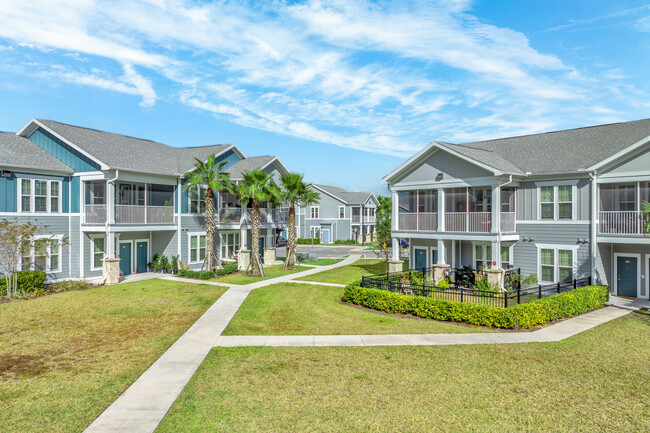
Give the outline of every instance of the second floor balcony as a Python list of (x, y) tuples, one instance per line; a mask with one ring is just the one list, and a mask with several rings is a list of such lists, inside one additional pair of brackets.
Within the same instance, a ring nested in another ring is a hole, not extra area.
[[(242, 207), (224, 207), (218, 209), (218, 223), (223, 224), (247, 224), (252, 223), (251, 215), (252, 213), (252, 208), (247, 208), (246, 212), (242, 212)], [(260, 224), (287, 224), (289, 215), (289, 207), (284, 207), (274, 208), (260, 207)]]
[(643, 236), (645, 232), (645, 226), (650, 222), (650, 218), (642, 212), (643, 204), (650, 201), (650, 182), (631, 182), (626, 183), (600, 184), (599, 190), (598, 234), (606, 235), (630, 235)]

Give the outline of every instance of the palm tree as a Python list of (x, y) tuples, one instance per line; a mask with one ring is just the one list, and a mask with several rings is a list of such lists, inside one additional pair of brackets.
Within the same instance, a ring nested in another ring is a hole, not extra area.
[(216, 263), (213, 244), (216, 227), (215, 200), (215, 192), (232, 192), (233, 186), (229, 176), (230, 175), (223, 170), (228, 161), (217, 163), (215, 154), (211, 154), (205, 162), (195, 158), (196, 162), (193, 170), (186, 173), (187, 181), (185, 190), (195, 187), (207, 186), (204, 197), (205, 205), (206, 245), (206, 254), (205, 263), (208, 270), (212, 271), (215, 261)]
[(249, 202), (252, 202), (251, 216), (252, 220), (251, 260), (252, 276), (264, 276), (263, 265), (257, 246), (259, 245), (260, 207), (260, 203), (264, 201), (273, 201), (278, 202), (280, 193), (279, 189), (273, 180), (273, 174), (268, 174), (259, 168), (251, 171), (245, 171), (243, 174), (243, 181), (237, 185), (237, 192), (239, 196), (239, 203), (243, 206), (248, 206)]
[(295, 206), (297, 202), (305, 206), (320, 200), (320, 195), (311, 189), (312, 184), (303, 182), (303, 174), (293, 173), (289, 173), (281, 176), (282, 194), (284, 200), (289, 203), (289, 214), (287, 244), (287, 252), (285, 262), (285, 269), (295, 266), (296, 256)]

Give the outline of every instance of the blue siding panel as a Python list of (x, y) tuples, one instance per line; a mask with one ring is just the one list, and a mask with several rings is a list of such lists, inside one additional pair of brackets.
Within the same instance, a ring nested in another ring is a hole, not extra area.
[(16, 175), (12, 172), (11, 177), (0, 177), (0, 212), (17, 212), (17, 190)]
[(71, 196), (70, 211), (72, 213), (80, 213), (80, 177), (71, 177), (70, 187), (71, 191), (70, 198)]
[(231, 149), (216, 158), (218, 163), (222, 162), (223, 161), (227, 161), (227, 163), (222, 170), (226, 170), (237, 162), (241, 160), (241, 158)]
[(182, 192), (181, 193), (181, 213), (186, 214), (188, 213), (188, 204), (189, 200), (188, 191), (184, 191), (184, 184), (186, 183), (186, 179), (183, 179), (181, 183)]
[(69, 195), (70, 187), (70, 179), (71, 178), (67, 177), (63, 179), (62, 184), (62, 192), (61, 190), (62, 196), (62, 212), (66, 213), (69, 212), (69, 203), (70, 193)]
[(100, 166), (89, 158), (77, 151), (42, 128), (37, 128), (28, 138), (40, 147), (58, 159), (78, 172), (96, 171), (100, 170)]

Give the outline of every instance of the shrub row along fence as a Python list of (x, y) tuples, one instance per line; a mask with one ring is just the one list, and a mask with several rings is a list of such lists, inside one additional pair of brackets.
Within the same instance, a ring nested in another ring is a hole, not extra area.
[(435, 285), (430, 280), (434, 274), (432, 268), (425, 268), (421, 270), (413, 270), (362, 277), (361, 287), (378, 289), (404, 295), (436, 298), (449, 301), (468, 302), (487, 305), (507, 307), (513, 305), (526, 303), (532, 300), (556, 294), (591, 285), (591, 277), (571, 280), (567, 282), (521, 287), (521, 275), (519, 270), (512, 270), (506, 271), (505, 278), (506, 282), (504, 290), (495, 289), (489, 290), (483, 290), (472, 287), (476, 281), (486, 277), (480, 271), (470, 278), (466, 269), (451, 269), (443, 284)]

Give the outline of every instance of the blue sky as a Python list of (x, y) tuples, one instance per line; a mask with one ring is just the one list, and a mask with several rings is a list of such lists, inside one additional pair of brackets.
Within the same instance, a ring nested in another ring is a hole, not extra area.
[(471, 1), (467, 0), (370, 2), (359, 0), (284, 2), (222, 2), (170, 0), (108, 1), (3, 0), (0, 4), (0, 130), (16, 131), (33, 116), (151, 139), (179, 147), (232, 142), (248, 155), (275, 154), (292, 170), (304, 172), (309, 181), (385, 193), (379, 179), (433, 139), (458, 143), (650, 117), (650, 2), (618, 0)]

